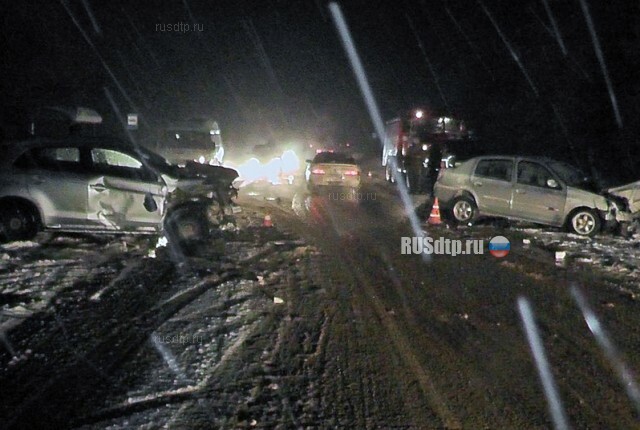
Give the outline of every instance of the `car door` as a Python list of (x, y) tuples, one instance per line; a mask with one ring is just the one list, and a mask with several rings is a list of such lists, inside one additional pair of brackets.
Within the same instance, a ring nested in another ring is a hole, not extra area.
[[(566, 198), (566, 188), (546, 166), (540, 162), (527, 160), (519, 160), (517, 167), (517, 176), (513, 199), (513, 216), (526, 220), (551, 225), (560, 225), (564, 222), (563, 213)], [(549, 180), (553, 180), (552, 184), (556, 187), (549, 186)]]
[(45, 226), (51, 228), (74, 229), (84, 229), (87, 223), (87, 188), (89, 180), (89, 174), (81, 163), (81, 156), (80, 151), (77, 147), (69, 146), (60, 146), (58, 147), (48, 147), (34, 148), (19, 157), (15, 162), (13, 167), (22, 176), (31, 197), (40, 209), (42, 213)]
[(92, 168), (93, 175), (88, 188), (88, 218), (92, 226), (97, 229), (135, 231), (156, 231), (160, 229), (165, 209), (166, 186), (160, 177), (144, 165), (136, 155), (125, 150), (119, 149), (95, 147), (89, 149), (89, 156)]
[(514, 160), (510, 158), (485, 158), (478, 161), (471, 179), (471, 186), (476, 197), (476, 202), (481, 213), (492, 215), (509, 216), (511, 208), (511, 203), (513, 188), (513, 174)]

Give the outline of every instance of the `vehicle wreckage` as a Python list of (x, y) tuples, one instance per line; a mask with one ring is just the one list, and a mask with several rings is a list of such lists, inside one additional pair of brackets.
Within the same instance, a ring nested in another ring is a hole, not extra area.
[(181, 241), (203, 238), (228, 216), (238, 192), (233, 183), (238, 177), (237, 171), (219, 166), (202, 165), (195, 163), (180, 167), (172, 164), (159, 155), (140, 146), (109, 138), (71, 137), (59, 140), (42, 138), (3, 144), (0, 148), (0, 240), (7, 241), (32, 239), (40, 230), (70, 232), (124, 234), (165, 234), (170, 240)]
[(497, 217), (557, 227), (565, 227), (573, 233), (584, 236), (592, 236), (604, 229), (609, 231), (618, 230), (622, 235), (627, 236), (637, 231), (640, 218), (640, 182), (604, 190), (591, 178), (578, 169), (567, 163), (543, 157), (492, 155), (472, 158), (443, 171), (435, 184), (434, 193), (444, 211), (457, 223), (468, 224), (481, 217)]
[(640, 232), (640, 180), (629, 184), (607, 189), (604, 194), (615, 202), (616, 211), (619, 212), (620, 220), (620, 233), (624, 236), (629, 236)]

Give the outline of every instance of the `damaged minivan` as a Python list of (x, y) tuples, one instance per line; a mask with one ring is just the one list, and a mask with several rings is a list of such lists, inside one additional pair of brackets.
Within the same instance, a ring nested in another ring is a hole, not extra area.
[(7, 241), (31, 239), (41, 230), (68, 232), (98, 233), (149, 234), (165, 233), (170, 239), (185, 240), (205, 237), (213, 224), (221, 220), (238, 192), (232, 185), (239, 175), (235, 170), (217, 166), (204, 166), (197, 169), (172, 165), (161, 156), (144, 148), (115, 139), (105, 138), (74, 137), (59, 140), (38, 138), (31, 140), (9, 143), (0, 146), (0, 240)]
[(436, 183), (434, 193), (443, 208), (459, 223), (468, 223), (481, 216), (501, 217), (559, 227), (564, 226), (574, 233), (585, 236), (594, 236), (605, 223), (619, 226), (624, 230), (634, 220), (627, 199), (612, 192), (599, 193), (597, 186), (578, 169), (566, 163), (541, 157), (486, 156), (473, 158), (450, 169), (445, 170)]

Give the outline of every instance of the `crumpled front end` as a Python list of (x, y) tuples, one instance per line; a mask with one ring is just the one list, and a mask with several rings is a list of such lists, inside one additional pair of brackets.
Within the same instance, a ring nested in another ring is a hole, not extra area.
[(630, 213), (634, 214), (634, 217), (640, 217), (640, 181), (639, 181), (618, 187), (611, 188), (607, 190), (607, 194), (611, 195), (624, 200), (626, 203), (627, 208)]
[(599, 194), (573, 187), (568, 187), (565, 213), (568, 214), (576, 208), (585, 207), (591, 208), (597, 211), (604, 222), (608, 225), (614, 225), (618, 223), (630, 222), (633, 217), (626, 200), (620, 197), (607, 192)]
[(205, 212), (208, 222), (212, 225), (220, 224), (227, 212), (234, 210), (233, 198), (237, 197), (239, 191), (231, 184), (239, 176), (234, 170), (216, 166), (202, 166), (203, 170), (190, 172), (198, 174), (198, 179), (186, 179), (176, 181), (169, 191), (167, 198), (168, 211), (188, 206)]

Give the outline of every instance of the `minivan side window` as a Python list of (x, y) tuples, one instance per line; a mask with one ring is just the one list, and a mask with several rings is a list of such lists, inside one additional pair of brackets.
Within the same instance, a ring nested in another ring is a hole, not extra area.
[(141, 161), (128, 154), (118, 150), (103, 148), (93, 148), (91, 151), (91, 160), (93, 164), (93, 170), (98, 173), (129, 179), (157, 182), (157, 176), (146, 169)]
[(550, 179), (555, 179), (549, 170), (544, 166), (536, 162), (524, 161), (520, 161), (518, 164), (518, 173), (517, 180), (518, 184), (540, 187), (545, 188), (549, 188), (546, 183)]
[(119, 151), (108, 149), (96, 148), (91, 150), (91, 156), (93, 164), (100, 164), (115, 167), (124, 167), (128, 168), (139, 169), (142, 167), (142, 163), (129, 155)]
[(510, 160), (503, 160), (505, 159), (495, 160), (488, 159), (479, 161), (475, 170), (475, 175), (491, 179), (512, 182), (513, 162)]
[(40, 169), (60, 172), (63, 171), (77, 171), (81, 170), (80, 155), (80, 150), (75, 147), (51, 147), (49, 148), (35, 148), (28, 151), (21, 155), (14, 163), (14, 167), (21, 169)]

